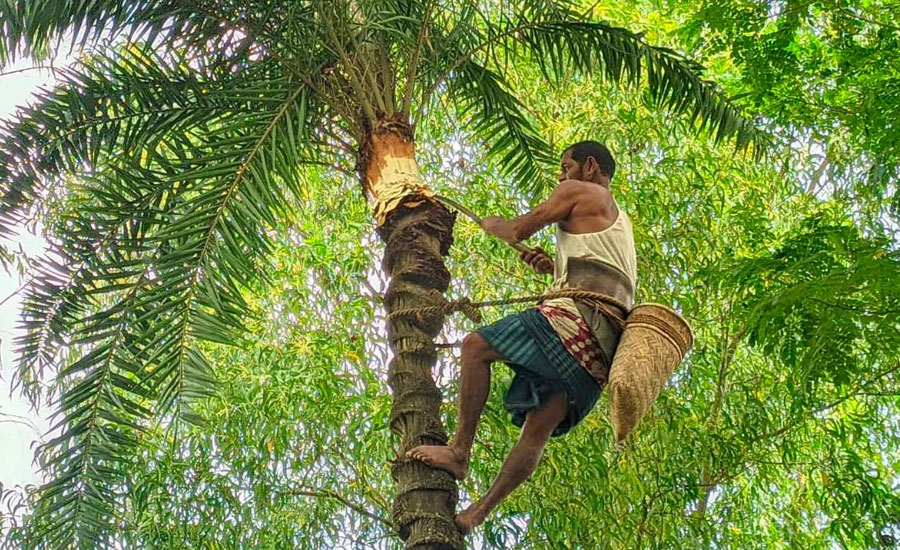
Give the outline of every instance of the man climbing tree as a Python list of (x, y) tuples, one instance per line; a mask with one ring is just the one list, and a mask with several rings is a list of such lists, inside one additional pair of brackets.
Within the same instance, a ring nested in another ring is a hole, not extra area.
[(625, 311), (613, 304), (632, 304), (636, 279), (636, 256), (630, 219), (618, 206), (609, 188), (616, 163), (606, 146), (589, 140), (571, 145), (562, 155), (559, 183), (549, 198), (529, 213), (510, 220), (495, 216), (483, 220), (484, 230), (514, 245), (553, 223), (557, 224), (557, 262), (540, 249), (525, 250), (521, 256), (537, 273), (554, 274), (553, 288), (580, 288), (611, 297), (610, 303), (575, 302), (570, 298), (558, 298), (510, 316), (466, 336), (462, 347), (458, 431), (449, 446), (421, 445), (409, 451), (406, 455), (447, 471), (460, 480), (466, 478), (476, 428), (489, 392), (491, 363), (504, 360), (516, 372), (504, 402), (514, 424), (523, 428), (519, 441), (509, 454), (488, 493), (455, 518), (461, 532), (466, 533), (483, 521), (488, 513), (533, 473), (549, 437), (566, 434), (592, 410), (608, 378), (609, 368), (618, 342)]

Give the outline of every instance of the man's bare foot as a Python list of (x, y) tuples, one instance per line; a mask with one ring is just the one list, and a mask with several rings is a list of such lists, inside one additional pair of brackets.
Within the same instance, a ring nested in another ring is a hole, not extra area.
[(457, 479), (462, 480), (467, 476), (468, 470), (468, 460), (464, 457), (460, 457), (460, 453), (450, 446), (421, 445), (412, 449), (406, 453), (407, 457), (419, 460), (433, 467), (447, 471)]
[(481, 524), (485, 518), (485, 514), (473, 504), (455, 517), (455, 522), (461, 534), (466, 535), (475, 527)]

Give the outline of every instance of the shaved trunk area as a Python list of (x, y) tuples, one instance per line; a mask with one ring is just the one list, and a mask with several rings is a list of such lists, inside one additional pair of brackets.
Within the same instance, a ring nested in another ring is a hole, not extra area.
[[(392, 430), (400, 439), (397, 457), (391, 471), (398, 490), (393, 509), (393, 520), (408, 549), (457, 550), (464, 546), (454, 522), (458, 494), (456, 482), (450, 474), (404, 457), (407, 451), (420, 444), (441, 445), (448, 442), (440, 417), (441, 394), (436, 386), (432, 373), (437, 357), (434, 339), (443, 325), (443, 316), (425, 315), (391, 320), (387, 323), (388, 337), (394, 356), (389, 364), (388, 381), (394, 397), (390, 421)], [(411, 128), (404, 121), (380, 120), (362, 145), (360, 167), (363, 184), (369, 194), (375, 197), (375, 213), (379, 234), (386, 245), (382, 266), (391, 279), (384, 300), (387, 312), (434, 304), (429, 295), (434, 291), (445, 292), (450, 282), (450, 274), (443, 260), (450, 247), (455, 216), (434, 200), (419, 178), (414, 156), (414, 145)]]

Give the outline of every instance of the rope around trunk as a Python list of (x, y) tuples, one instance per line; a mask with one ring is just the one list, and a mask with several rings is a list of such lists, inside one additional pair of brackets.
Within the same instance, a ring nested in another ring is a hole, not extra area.
[(533, 295), (506, 299), (472, 302), (467, 296), (456, 300), (449, 300), (438, 291), (433, 289), (430, 296), (435, 305), (400, 309), (387, 314), (386, 321), (391, 321), (399, 317), (434, 315), (448, 315), (455, 312), (461, 312), (474, 322), (481, 322), (483, 318), (477, 308), (524, 303), (531, 303), (558, 298), (569, 298), (583, 302), (599, 310), (615, 323), (624, 326), (625, 320), (621, 314), (608, 306), (613, 306), (626, 314), (630, 309), (626, 304), (615, 298), (604, 294), (580, 289), (563, 289), (551, 291), (538, 295)]

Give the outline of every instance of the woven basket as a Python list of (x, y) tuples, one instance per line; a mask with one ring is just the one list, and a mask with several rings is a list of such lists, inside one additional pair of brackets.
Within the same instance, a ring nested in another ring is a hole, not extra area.
[(629, 314), (611, 366), (609, 384), (610, 419), (617, 442), (621, 442), (637, 425), (648, 410), (673, 372), (692, 345), (693, 337), (689, 324), (674, 311), (660, 304), (644, 303), (634, 307)]

